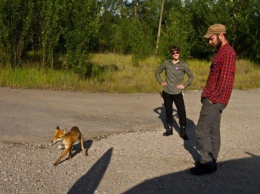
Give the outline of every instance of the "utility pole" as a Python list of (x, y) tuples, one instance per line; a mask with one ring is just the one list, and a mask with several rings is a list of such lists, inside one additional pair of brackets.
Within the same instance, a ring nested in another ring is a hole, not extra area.
[(157, 39), (156, 46), (156, 52), (157, 52), (159, 44), (160, 35), (161, 31), (161, 26), (163, 13), (164, 5), (164, 0), (162, 0), (161, 8), (160, 17), (158, 31)]

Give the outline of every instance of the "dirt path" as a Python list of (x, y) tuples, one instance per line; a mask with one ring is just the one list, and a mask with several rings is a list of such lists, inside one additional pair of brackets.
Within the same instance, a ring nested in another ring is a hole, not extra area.
[[(222, 145), (219, 160), (219, 169), (214, 175), (199, 177), (192, 176), (188, 171), (198, 154), (194, 148), (196, 141), (194, 134), (194, 128), (199, 116), (200, 106), (200, 91), (185, 91), (185, 100), (187, 111), (189, 141), (182, 142), (176, 131), (173, 136), (167, 138), (162, 136), (163, 130), (164, 111), (160, 95), (156, 93), (120, 94), (92, 93), (12, 89), (0, 87), (0, 151), (1, 155), (0, 166), (0, 193), (157, 193), (259, 193), (260, 187), (260, 90), (254, 90), (246, 91), (234, 90), (228, 107), (224, 110), (221, 127), (222, 139)], [(66, 160), (55, 169), (52, 165), (61, 152), (57, 147), (49, 145), (56, 125), (69, 128), (75, 125), (80, 127), (85, 138), (85, 146), (89, 151), (89, 157), (84, 157), (80, 151), (79, 147), (75, 146), (74, 157), (70, 161)], [(119, 133), (97, 141), (95, 137), (114, 133)], [(126, 131), (136, 131), (133, 133), (126, 133)]]
[(41, 141), (43, 143), (49, 142), (53, 136), (53, 132), (57, 125), (63, 128), (70, 128), (75, 125), (79, 127), (88, 139), (95, 137), (117, 132), (127, 131), (160, 126), (161, 122), (154, 110), (154, 109), (159, 108), (162, 103), (161, 98), (158, 93), (148, 94), (143, 93), (135, 94), (117, 94), (95, 93), (66, 92), (58, 91), (31, 90), (0, 88), (1, 116), (0, 120), (2, 124), (0, 131), (0, 142), (24, 142), (28, 143)]

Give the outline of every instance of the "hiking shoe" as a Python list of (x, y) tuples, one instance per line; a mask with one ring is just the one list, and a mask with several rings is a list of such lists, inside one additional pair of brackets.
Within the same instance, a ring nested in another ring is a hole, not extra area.
[(195, 166), (196, 167), (191, 168), (190, 171), (191, 173), (195, 175), (199, 175), (210, 174), (216, 171), (217, 171), (217, 164), (213, 162), (203, 163), (201, 163), (197, 162)]

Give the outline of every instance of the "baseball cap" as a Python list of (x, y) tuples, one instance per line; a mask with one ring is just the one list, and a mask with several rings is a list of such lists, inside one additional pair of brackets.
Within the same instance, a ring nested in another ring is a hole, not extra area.
[(224, 25), (220, 24), (215, 24), (213, 25), (212, 25), (208, 28), (207, 33), (202, 37), (207, 38), (209, 38), (214, 35), (217, 34), (221, 33), (225, 34), (226, 32), (226, 27)]

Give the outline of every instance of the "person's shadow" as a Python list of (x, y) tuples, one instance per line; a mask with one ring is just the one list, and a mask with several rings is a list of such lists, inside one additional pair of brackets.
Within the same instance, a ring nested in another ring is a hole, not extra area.
[(110, 163), (112, 156), (113, 148), (109, 148), (106, 153), (104, 153), (94, 165), (88, 171), (85, 175), (84, 175), (71, 187), (67, 193), (68, 194), (80, 193), (89, 194), (93, 194), (98, 187)]
[[(187, 121), (186, 132), (189, 138), (189, 140), (184, 141), (184, 148), (190, 153), (193, 158), (195, 162), (200, 160), (200, 155), (198, 151), (198, 146), (196, 137), (195, 132), (195, 127), (196, 127), (194, 123), (191, 119), (187, 118), (186, 123)], [(167, 126), (166, 119), (166, 114), (164, 104), (162, 104), (162, 106), (155, 108), (154, 111), (157, 115), (158, 113), (158, 118), (161, 120), (163, 125), (166, 130)], [(179, 119), (177, 110), (175, 109), (173, 109), (173, 127), (178, 134), (180, 134), (180, 128), (176, 120), (177, 119)]]
[[(167, 129), (166, 116), (165, 118), (166, 113), (165, 111), (164, 104), (161, 105), (163, 106), (155, 108), (154, 111), (157, 115), (158, 113), (158, 118), (161, 120), (163, 125), (165, 129)], [(177, 110), (173, 109), (173, 127), (179, 134), (179, 127), (175, 119), (176, 118), (178, 118), (178, 114)]]

